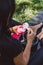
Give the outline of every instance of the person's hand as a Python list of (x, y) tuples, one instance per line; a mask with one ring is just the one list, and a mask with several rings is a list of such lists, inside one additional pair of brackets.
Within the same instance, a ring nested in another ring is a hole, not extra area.
[(14, 27), (9, 28), (12, 33), (14, 33), (18, 34), (17, 30), (18, 26), (12, 26)]
[(20, 26), (15, 26), (10, 29), (11, 30), (12, 28), (12, 32), (16, 33), (18, 35), (23, 34), (26, 30), (26, 28), (22, 25), (18, 25)]
[(27, 33), (27, 43), (31, 43), (29, 44), (31, 45), (35, 37), (35, 34), (31, 28)]

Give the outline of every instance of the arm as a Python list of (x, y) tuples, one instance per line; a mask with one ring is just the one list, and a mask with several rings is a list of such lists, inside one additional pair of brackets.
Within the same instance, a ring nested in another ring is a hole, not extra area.
[(34, 37), (34, 34), (32, 30), (31, 29), (31, 33), (28, 32), (27, 37), (27, 44), (25, 49), (23, 53), (22, 51), (18, 56), (13, 58), (13, 63), (14, 61), (15, 65), (27, 65), (28, 62), (30, 57), (31, 48)]
[(14, 61), (15, 65), (27, 65), (28, 62), (30, 57), (30, 53), (31, 47), (30, 48), (28, 44), (27, 44), (25, 49), (23, 53), (22, 51), (18, 56), (13, 58), (13, 63)]
[(37, 36), (39, 39), (40, 41), (43, 37), (43, 28), (42, 30)]

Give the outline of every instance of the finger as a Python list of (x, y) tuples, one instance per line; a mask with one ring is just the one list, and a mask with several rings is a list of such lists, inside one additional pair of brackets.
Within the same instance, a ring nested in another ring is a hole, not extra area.
[(28, 34), (32, 35), (33, 34), (33, 30), (31, 28), (28, 32)]
[(13, 28), (12, 26), (12, 31), (16, 33), (17, 33), (17, 30), (18, 26), (14, 26)]

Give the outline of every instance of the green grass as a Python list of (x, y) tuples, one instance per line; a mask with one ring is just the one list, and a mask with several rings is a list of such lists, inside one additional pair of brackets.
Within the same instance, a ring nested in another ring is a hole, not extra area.
[(19, 21), (20, 22), (24, 22), (31, 19), (31, 17), (32, 19), (34, 15), (35, 17), (35, 15), (38, 11), (43, 10), (43, 0), (16, 0), (16, 8), (15, 12), (13, 16), (13, 19)]

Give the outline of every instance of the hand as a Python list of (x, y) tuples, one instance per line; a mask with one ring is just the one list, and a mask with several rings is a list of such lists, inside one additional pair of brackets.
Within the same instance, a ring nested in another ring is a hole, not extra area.
[(18, 34), (17, 31), (18, 26), (14, 26), (10, 28), (9, 28), (12, 33), (14, 33)]
[(15, 32), (17, 35), (22, 34), (27, 30), (25, 29), (27, 28), (23, 27), (23, 25), (18, 25), (20, 26), (16, 26), (12, 27), (12, 32)]
[(31, 28), (27, 33), (27, 42), (32, 43), (34, 39), (35, 35), (35, 34)]

